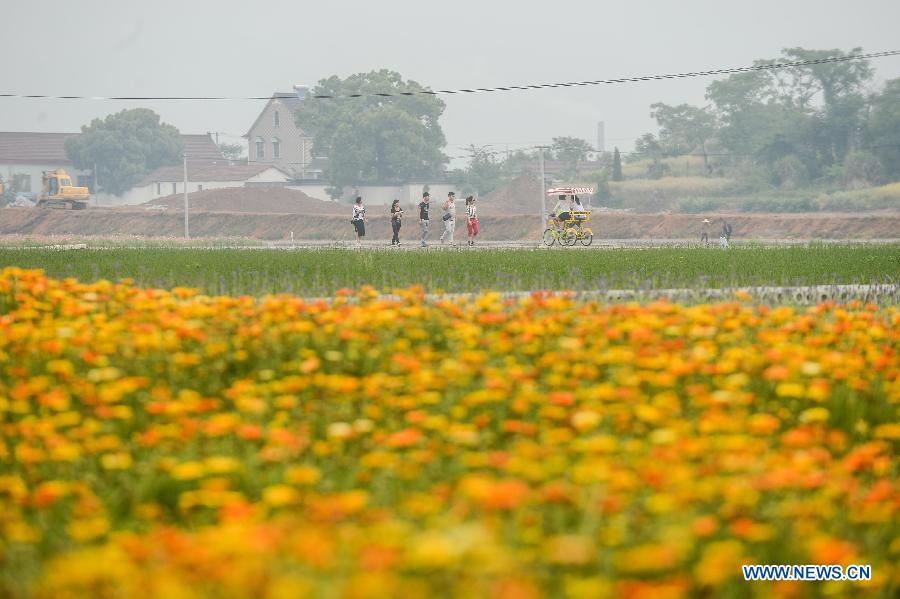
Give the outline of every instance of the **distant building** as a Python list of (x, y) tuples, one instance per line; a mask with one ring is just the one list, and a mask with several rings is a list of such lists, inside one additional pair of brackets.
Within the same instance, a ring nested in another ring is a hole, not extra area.
[[(15, 190), (25, 192), (39, 192), (42, 184), (42, 172), (61, 168), (66, 170), (76, 185), (88, 187), (93, 191), (95, 183), (92, 170), (75, 169), (65, 152), (65, 140), (81, 134), (77, 133), (0, 132), (0, 168), (4, 181), (8, 181)], [(186, 134), (181, 136), (189, 164), (205, 165), (227, 164), (224, 156), (208, 134)]]
[(296, 125), (294, 118), (295, 111), (302, 101), (296, 93), (275, 92), (244, 137), (248, 140), (249, 164), (266, 164), (274, 166), (290, 174), (293, 178), (302, 180), (319, 179), (322, 173), (321, 160), (314, 160), (312, 155), (313, 137)]
[(42, 181), (42, 172), (62, 168), (68, 172), (77, 186), (92, 186), (92, 171), (74, 169), (71, 161), (67, 158), (64, 148), (65, 139), (79, 134), (75, 133), (11, 132), (0, 132), (0, 173), (7, 184), (17, 191), (28, 193), (40, 192)]

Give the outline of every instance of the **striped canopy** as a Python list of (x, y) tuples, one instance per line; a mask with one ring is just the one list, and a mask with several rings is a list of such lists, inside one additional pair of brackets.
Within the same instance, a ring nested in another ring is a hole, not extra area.
[(593, 194), (595, 188), (585, 187), (558, 187), (547, 190), (547, 195), (566, 195), (589, 194)]

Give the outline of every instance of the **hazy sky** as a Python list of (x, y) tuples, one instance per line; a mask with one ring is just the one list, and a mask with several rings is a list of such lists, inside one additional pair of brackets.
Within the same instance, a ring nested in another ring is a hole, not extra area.
[[(63, 95), (265, 95), (275, 91), (291, 91), (292, 83), (313, 83), (323, 78), (387, 67), (432, 88), (489, 87), (507, 84), (546, 83), (681, 72), (750, 65), (754, 59), (777, 56), (782, 47), (800, 46), (819, 49), (863, 47), (866, 52), (900, 49), (898, 0), (762, 0), (739, 2), (707, 0), (498, 2), (459, 0), (432, 2), (421, 0), (343, 1), (119, 0), (8, 0), (2, 4), (3, 34), (0, 38), (0, 87), (4, 92)], [(655, 101), (703, 103), (708, 77), (682, 80), (446, 97), (447, 108), (441, 122), (448, 139), (447, 154), (456, 155), (469, 143), (506, 149), (548, 142), (553, 136), (572, 135), (596, 141), (596, 122), (605, 120), (607, 147), (630, 148), (635, 137), (654, 128), (648, 106)], [(89, 120), (127, 107), (148, 106), (185, 133), (217, 131), (233, 136), (244, 135), (264, 104), (258, 101), (177, 102), (127, 102), (81, 100), (0, 99), (0, 131), (76, 131)], [(900, 56), (873, 60), (879, 82), (900, 76)]]

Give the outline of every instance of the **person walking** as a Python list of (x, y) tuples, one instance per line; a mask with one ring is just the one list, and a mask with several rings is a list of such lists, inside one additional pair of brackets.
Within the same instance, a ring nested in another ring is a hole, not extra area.
[(466, 225), (468, 237), (468, 246), (474, 246), (474, 237), (478, 235), (478, 223), (476, 206), (476, 202), (474, 196), (470, 195), (465, 199), (466, 208)]
[(356, 247), (361, 248), (361, 240), (365, 235), (365, 225), (366, 221), (365, 212), (365, 208), (362, 202), (362, 198), (358, 196), (354, 202), (351, 223), (354, 227), (356, 236)]
[(392, 231), (393, 235), (391, 241), (391, 245), (400, 245), (399, 234), (401, 227), (402, 215), (403, 215), (401, 206), (400, 208), (399, 200), (395, 199), (392, 203), (390, 210)]
[(709, 227), (710, 221), (708, 218), (704, 218), (701, 224), (701, 243), (704, 243), (707, 248), (709, 245)]
[(456, 210), (455, 199), (455, 192), (451, 191), (442, 206), (442, 219), (444, 226), (444, 230), (440, 237), (441, 244), (445, 243), (445, 238), (448, 239), (450, 244), (452, 245), (454, 241), (455, 221)]
[(427, 238), (429, 227), (429, 209), (430, 195), (427, 191), (423, 193), (422, 201), (418, 204), (419, 212), (419, 219), (421, 230), (421, 247), (427, 247)]
[(729, 241), (731, 233), (731, 227), (723, 217), (722, 221), (723, 225), (722, 232), (720, 238), (720, 245), (722, 249), (728, 249), (729, 245)]

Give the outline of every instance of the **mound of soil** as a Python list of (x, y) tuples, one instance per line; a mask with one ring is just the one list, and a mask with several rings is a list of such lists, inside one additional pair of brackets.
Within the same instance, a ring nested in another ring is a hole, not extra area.
[[(350, 211), (347, 205), (334, 202), (326, 202), (311, 197), (301, 191), (276, 187), (236, 187), (234, 188), (211, 189), (189, 193), (188, 198), (191, 212), (218, 212), (272, 214), (342, 214)], [(144, 207), (152, 205), (165, 206), (172, 210), (180, 210), (183, 206), (183, 194), (174, 194), (150, 201), (139, 207)]]
[[(509, 185), (484, 195), (478, 201), (479, 214), (490, 215), (533, 214), (537, 215), (541, 214), (541, 193), (539, 178), (529, 173), (522, 173), (511, 181)], [(548, 203), (547, 210), (551, 209), (550, 199), (546, 199)]]

